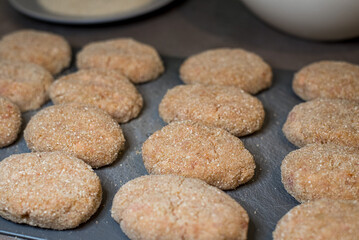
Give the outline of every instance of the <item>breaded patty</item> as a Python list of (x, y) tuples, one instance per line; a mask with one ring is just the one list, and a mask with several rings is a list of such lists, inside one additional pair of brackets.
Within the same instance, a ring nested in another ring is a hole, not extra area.
[(319, 61), (306, 66), (296, 73), (293, 82), (293, 90), (298, 96), (304, 100), (311, 100), (319, 97), (326, 98), (338, 98), (354, 100), (359, 100), (359, 65), (355, 65), (350, 63), (339, 61)]
[(48, 90), (53, 81), (53, 77), (47, 70), (40, 66), (32, 63), (19, 62), (11, 61), (0, 61), (0, 95), (5, 97), (9, 99), (16, 104), (17, 104), (22, 112), (30, 110), (34, 110), (40, 108), (49, 98), (48, 94)]
[(101, 108), (111, 115), (115, 120), (121, 123), (124, 123), (138, 116), (143, 104), (143, 101), (141, 96), (133, 84), (124, 76), (115, 71), (96, 69), (86, 69), (62, 77), (52, 84), (50, 90), (50, 97), (55, 104), (69, 103), (73, 102), (92, 105)]
[(319, 200), (307, 202), (293, 208), (279, 221), (273, 234), (273, 240), (302, 240), (306, 239), (325, 240), (357, 240), (359, 235), (359, 201), (341, 200), (334, 200), (323, 199)]
[(199, 83), (201, 84), (235, 86), (241, 88), (248, 93), (255, 94), (262, 90), (271, 86), (272, 80), (272, 72), (270, 66), (264, 62), (262, 58), (255, 54), (242, 49), (221, 48), (217, 49), (208, 50), (190, 57), (183, 63), (180, 69), (180, 76), (183, 81), (188, 84)]
[(137, 178), (129, 182), (122, 186), (115, 196), (113, 202), (111, 213), (113, 218), (120, 224), (121, 228), (130, 239), (134, 240), (143, 239), (150, 240), (154, 239), (171, 240), (196, 239), (200, 240), (217, 239), (231, 239), (242, 240), (246, 239), (249, 218), (245, 210), (231, 197), (220, 190), (207, 184), (199, 179), (185, 178), (180, 176), (166, 175), (151, 175)]
[(29, 153), (12, 155), (0, 162), (0, 216), (17, 223), (23, 223), (38, 227), (55, 229), (60, 230), (74, 228), (86, 221), (95, 213), (101, 203), (102, 195), (102, 191), (100, 180), (91, 167), (79, 159), (59, 152), (43, 153)]
[(114, 39), (90, 43), (83, 48), (77, 55), (77, 67), (80, 69), (95, 68), (99, 68), (107, 70), (116, 70), (128, 77), (132, 82), (137, 83), (147, 82), (156, 78), (165, 70), (161, 59), (156, 50), (152, 47), (148, 45), (129, 38), (117, 38), (119, 39)]
[(222, 128), (237, 136), (242, 136), (250, 134), (260, 129), (264, 121), (265, 114), (262, 103), (256, 98), (246, 93), (239, 88), (235, 87), (215, 85), (208, 86), (196, 84), (194, 85), (183, 85), (177, 86), (167, 91), (159, 106), (159, 112), (162, 119), (167, 123), (175, 121), (190, 120), (195, 122), (199, 122), (205, 125)]
[(120, 151), (124, 148), (125, 139), (119, 125), (112, 117), (102, 110), (96, 107), (72, 103), (74, 104), (64, 104), (52, 106), (42, 110), (32, 117), (27, 126), (24, 132), (24, 137), (28, 146), (32, 151), (41, 152), (62, 151), (73, 155), (83, 160), (94, 168), (96, 168), (110, 164), (115, 161)]
[(61, 36), (52, 33), (34, 30), (19, 30), (4, 36), (0, 42), (0, 60), (8, 60), (26, 62), (37, 64), (45, 68), (52, 74), (57, 74), (63, 69), (69, 66), (71, 59), (71, 49), (67, 41)]
[(7, 99), (2, 97), (0, 97), (0, 148), (7, 146), (14, 142), (16, 139), (20, 130), (22, 120), (21, 117), (21, 113), (18, 107), (13, 103)]
[(296, 105), (290, 112), (286, 121), (283, 127), (283, 131), (288, 140), (296, 146), (301, 147), (311, 143), (332, 143), (359, 148), (359, 102), (341, 99), (323, 99), (319, 98), (317, 99)]
[(287, 191), (300, 202), (309, 201), (322, 198), (336, 199), (359, 200), (359, 149), (332, 144), (309, 144), (302, 148), (294, 151), (288, 154), (283, 161), (281, 167), (282, 182)]
[(151, 135), (144, 143), (142, 147), (142, 155), (145, 166), (147, 170), (150, 174), (173, 174), (187, 177), (198, 178), (205, 181), (209, 184), (213, 185), (222, 189), (232, 189), (250, 180), (254, 176), (255, 163), (253, 157), (250, 153), (244, 146), (241, 140), (222, 129), (214, 127), (210, 127), (197, 123), (187, 121), (183, 122), (173, 122)]

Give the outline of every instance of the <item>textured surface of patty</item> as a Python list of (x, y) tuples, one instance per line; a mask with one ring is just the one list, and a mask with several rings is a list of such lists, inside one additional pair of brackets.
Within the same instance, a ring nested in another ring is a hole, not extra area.
[(236, 87), (214, 85), (210, 86), (197, 84), (193, 85), (183, 85), (177, 86), (167, 91), (159, 106), (159, 112), (162, 119), (168, 123), (173, 121), (190, 120), (201, 123), (205, 125), (223, 128), (236, 136), (242, 136), (250, 134), (260, 129), (264, 121), (265, 113), (261, 102), (256, 98), (246, 93), (242, 90)]
[(35, 63), (45, 68), (52, 74), (58, 73), (69, 65), (71, 60), (71, 48), (65, 39), (58, 35), (52, 33), (33, 30), (20, 30), (4, 36), (0, 42), (0, 60), (8, 60), (26, 62)]
[(327, 240), (357, 240), (359, 235), (359, 201), (341, 200), (336, 200), (320, 199), (322, 200), (311, 201), (297, 206), (292, 209), (279, 221), (273, 234), (274, 240), (302, 240), (306, 239)]
[(92, 105), (101, 108), (111, 115), (114, 119), (121, 123), (127, 122), (138, 115), (143, 105), (143, 101), (141, 96), (133, 84), (124, 76), (115, 71), (95, 69), (87, 69), (85, 70), (81, 70), (75, 73), (64, 76), (59, 79), (52, 84), (50, 90), (50, 97), (55, 104), (68, 103), (73, 102)]
[(209, 184), (213, 185), (222, 189), (232, 189), (250, 180), (254, 176), (255, 163), (252, 156), (248, 150), (246, 150), (241, 140), (222, 129), (213, 127), (208, 127), (198, 123), (187, 121), (185, 122), (175, 122), (166, 126), (149, 137), (143, 144), (142, 151), (143, 161), (148, 172), (152, 174), (170, 174), (181, 175), (187, 177), (198, 178), (205, 181)]
[(332, 144), (311, 144), (288, 154), (283, 161), (281, 167), (282, 182), (287, 191), (300, 202), (309, 201), (322, 198), (336, 199), (359, 200), (359, 149)]
[(299, 147), (312, 143), (332, 143), (359, 148), (359, 102), (341, 99), (318, 99), (296, 105), (290, 112), (286, 121), (283, 127), (283, 131), (288, 140), (295, 145)]
[(48, 228), (60, 230), (74, 228), (86, 221), (95, 213), (99, 206), (102, 198), (102, 190), (100, 181), (89, 165), (74, 157), (58, 152), (50, 153), (29, 153), (12, 155), (0, 162), (0, 215), (6, 219), (19, 223), (23, 223), (44, 228)]
[(74, 103), (74, 104), (55, 105), (44, 109), (31, 118), (24, 132), (24, 137), (29, 148), (33, 151), (39, 152), (62, 151), (73, 155), (83, 160), (95, 168), (110, 164), (115, 161), (119, 153), (124, 147), (125, 140), (121, 129), (117, 122), (109, 115), (102, 110), (96, 107), (88, 106)]
[(130, 239), (134, 240), (141, 239), (152, 240), (159, 239), (178, 240), (196, 239), (200, 240), (215, 239), (236, 239), (241, 240), (246, 238), (249, 218), (245, 210), (234, 200), (231, 197), (220, 190), (207, 184), (201, 180), (170, 175), (151, 175), (137, 178), (125, 184), (114, 197), (112, 209), (112, 216), (120, 225), (122, 229)]
[(6, 97), (19, 106), (20, 110), (23, 111), (34, 110), (39, 108), (49, 99), (48, 94), (48, 90), (50, 86), (53, 81), (53, 77), (47, 70), (40, 66), (32, 63), (30, 63), (0, 60), (0, 95)]
[(129, 78), (132, 82), (137, 83), (147, 82), (156, 78), (165, 70), (161, 59), (156, 50), (150, 46), (129, 38), (118, 38), (120, 39), (115, 39), (91, 43), (85, 46), (77, 55), (77, 67), (81, 69), (90, 68), (99, 68), (109, 70), (117, 70)]
[(305, 100), (309, 100), (320, 97), (329, 98), (339, 98), (355, 100), (359, 100), (359, 66), (345, 62), (333, 61), (322, 61), (313, 63), (303, 68), (298, 72), (296, 74), (293, 81), (293, 90), (298, 96)]
[(7, 146), (14, 142), (16, 139), (20, 130), (21, 124), (21, 113), (18, 107), (7, 99), (0, 97), (0, 148)]
[(214, 84), (241, 87), (245, 91), (252, 94), (255, 94), (260, 91), (271, 86), (272, 80), (272, 72), (270, 66), (266, 63), (256, 54), (240, 49), (223, 48), (223, 49), (208, 50), (190, 57), (183, 63), (180, 69), (180, 76), (183, 81), (188, 84), (198, 83), (203, 84)]

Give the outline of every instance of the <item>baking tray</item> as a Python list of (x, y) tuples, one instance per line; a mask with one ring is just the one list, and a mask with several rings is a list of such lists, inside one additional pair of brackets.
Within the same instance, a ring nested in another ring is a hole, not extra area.
[[(246, 147), (254, 156), (257, 167), (254, 178), (249, 182), (227, 193), (242, 205), (248, 212), (250, 219), (248, 235), (248, 239), (268, 240), (272, 238), (272, 233), (278, 220), (298, 202), (285, 191), (281, 182), (280, 171), (280, 164), (285, 155), (297, 148), (286, 140), (281, 130), (289, 111), (301, 101), (291, 90), (291, 84), (294, 72), (274, 69), (274, 77), (272, 87), (256, 95), (263, 103), (266, 113), (265, 121), (261, 130), (249, 136), (241, 137)], [(0, 233), (31, 239), (128, 239), (122, 231), (118, 223), (111, 218), (110, 211), (114, 195), (121, 186), (130, 180), (147, 173), (142, 161), (141, 152), (141, 147), (144, 141), (154, 132), (166, 125), (158, 115), (158, 105), (168, 89), (180, 84), (183, 84), (179, 77), (178, 70), (184, 59), (162, 56), (167, 70), (159, 79), (136, 86), (144, 98), (144, 107), (139, 117), (125, 124), (121, 124), (126, 140), (126, 150), (112, 165), (95, 170), (101, 180), (103, 191), (103, 201), (98, 210), (89, 221), (72, 230), (58, 231), (38, 228), (13, 223), (4, 219), (0, 218)], [(29, 152), (22, 134), (13, 145), (0, 150), (0, 160), (14, 153)], [(24, 128), (29, 120), (37, 111), (31, 111), (23, 114), (24, 122), (22, 128)], [(63, 73), (64, 74), (75, 71), (75, 66)], [(49, 101), (43, 108), (53, 104)]]

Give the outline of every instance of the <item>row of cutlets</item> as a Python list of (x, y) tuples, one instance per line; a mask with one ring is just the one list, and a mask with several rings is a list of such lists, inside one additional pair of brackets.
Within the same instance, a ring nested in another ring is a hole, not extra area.
[(279, 221), (272, 237), (277, 240), (288, 239), (356, 239), (359, 234), (358, 230), (359, 224), (359, 105), (359, 66), (344, 62), (322, 61), (307, 66), (296, 74), (293, 81), (293, 91), (302, 99), (308, 101), (297, 105), (291, 110), (283, 127), (283, 131), (288, 140), (301, 149), (290, 152), (284, 159), (281, 166), (282, 183), (287, 191), (301, 204), (292, 209)]

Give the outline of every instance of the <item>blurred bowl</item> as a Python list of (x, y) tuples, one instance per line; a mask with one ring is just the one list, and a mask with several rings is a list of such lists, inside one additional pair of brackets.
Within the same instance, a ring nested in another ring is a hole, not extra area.
[(340, 40), (347, 39), (359, 36), (359, 0), (243, 0), (241, 1), (259, 17), (271, 25), (285, 32), (304, 38), (318, 40)]

